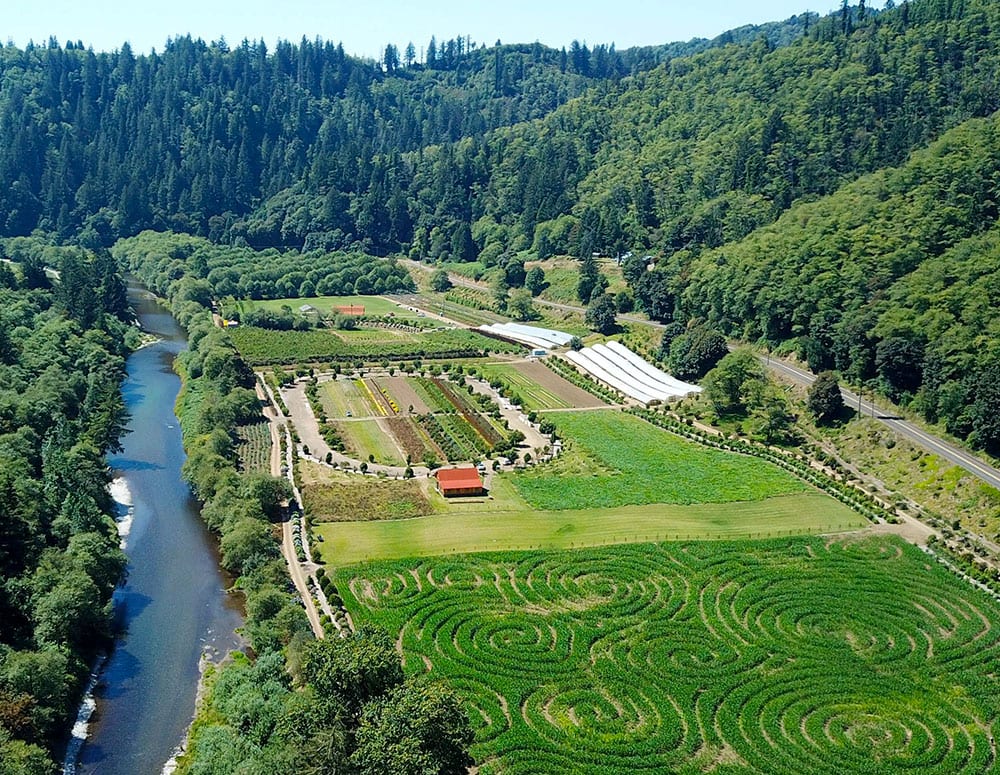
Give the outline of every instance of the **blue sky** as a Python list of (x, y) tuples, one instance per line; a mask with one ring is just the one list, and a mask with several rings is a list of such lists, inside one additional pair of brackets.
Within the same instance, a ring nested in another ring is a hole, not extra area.
[[(784, 19), (807, 10), (825, 13), (839, 6), (838, 0), (692, 0), (426, 0), (128, 0), (10, 0), (0, 16), (0, 39), (23, 47), (30, 39), (41, 44), (53, 35), (61, 42), (80, 40), (98, 50), (113, 50), (128, 40), (137, 53), (162, 48), (167, 37), (188, 34), (210, 41), (224, 37), (231, 46), (245, 39), (262, 39), (270, 45), (279, 37), (297, 42), (302, 36), (342, 42), (347, 53), (376, 57), (389, 41), (402, 48), (411, 40), (419, 52), (434, 34), (440, 40), (466, 35), (479, 44), (539, 41), (554, 47), (566, 46), (574, 39), (595, 43), (615, 43), (619, 49), (716, 35), (739, 25)], [(868, 6), (881, 8), (883, 0), (877, 0)]]

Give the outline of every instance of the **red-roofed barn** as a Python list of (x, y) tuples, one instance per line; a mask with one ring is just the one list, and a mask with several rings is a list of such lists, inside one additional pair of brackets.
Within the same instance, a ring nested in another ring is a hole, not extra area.
[(483, 494), (484, 488), (482, 478), (474, 467), (464, 468), (441, 469), (436, 472), (439, 490), (445, 497), (468, 496), (478, 496)]

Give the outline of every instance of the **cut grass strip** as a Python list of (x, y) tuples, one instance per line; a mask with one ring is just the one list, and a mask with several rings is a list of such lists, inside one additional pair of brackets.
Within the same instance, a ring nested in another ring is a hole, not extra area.
[(848, 508), (821, 493), (809, 492), (757, 501), (721, 504), (673, 505), (657, 504), (616, 508), (551, 511), (495, 511), (469, 503), (472, 510), (390, 522), (345, 523), (318, 525), (315, 530), (324, 538), (321, 546), (322, 561), (339, 566), (366, 561), (480, 552), (532, 549), (558, 549), (651, 541), (762, 537), (844, 531), (864, 527), (868, 522)]

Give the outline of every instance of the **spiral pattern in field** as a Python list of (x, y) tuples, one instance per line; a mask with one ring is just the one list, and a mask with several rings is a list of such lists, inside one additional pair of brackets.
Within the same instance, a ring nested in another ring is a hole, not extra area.
[(477, 733), (474, 751), (484, 773), (628, 773), (718, 769), (763, 773), (981, 773), (999, 769), (995, 739), (1000, 728), (1000, 615), (996, 603), (927, 561), (925, 556), (889, 537), (842, 543), (805, 539), (766, 542), (631, 546), (575, 552), (523, 553), (380, 564), (344, 570), (340, 577), (358, 617), (373, 619), (398, 632), (407, 663), (448, 681), (461, 695)]

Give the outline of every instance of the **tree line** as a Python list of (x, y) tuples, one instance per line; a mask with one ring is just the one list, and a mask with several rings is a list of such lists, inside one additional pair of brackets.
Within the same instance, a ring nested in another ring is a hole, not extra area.
[[(4, 241), (0, 266), (0, 759), (2, 772), (42, 775), (53, 772), (95, 655), (111, 642), (110, 597), (126, 568), (108, 489), (109, 475), (104, 455), (117, 450), (128, 418), (119, 389), (127, 353), (137, 342), (121, 278), (107, 253), (95, 256), (79, 248), (56, 248), (31, 239)], [(60, 271), (57, 280), (46, 267)]]

